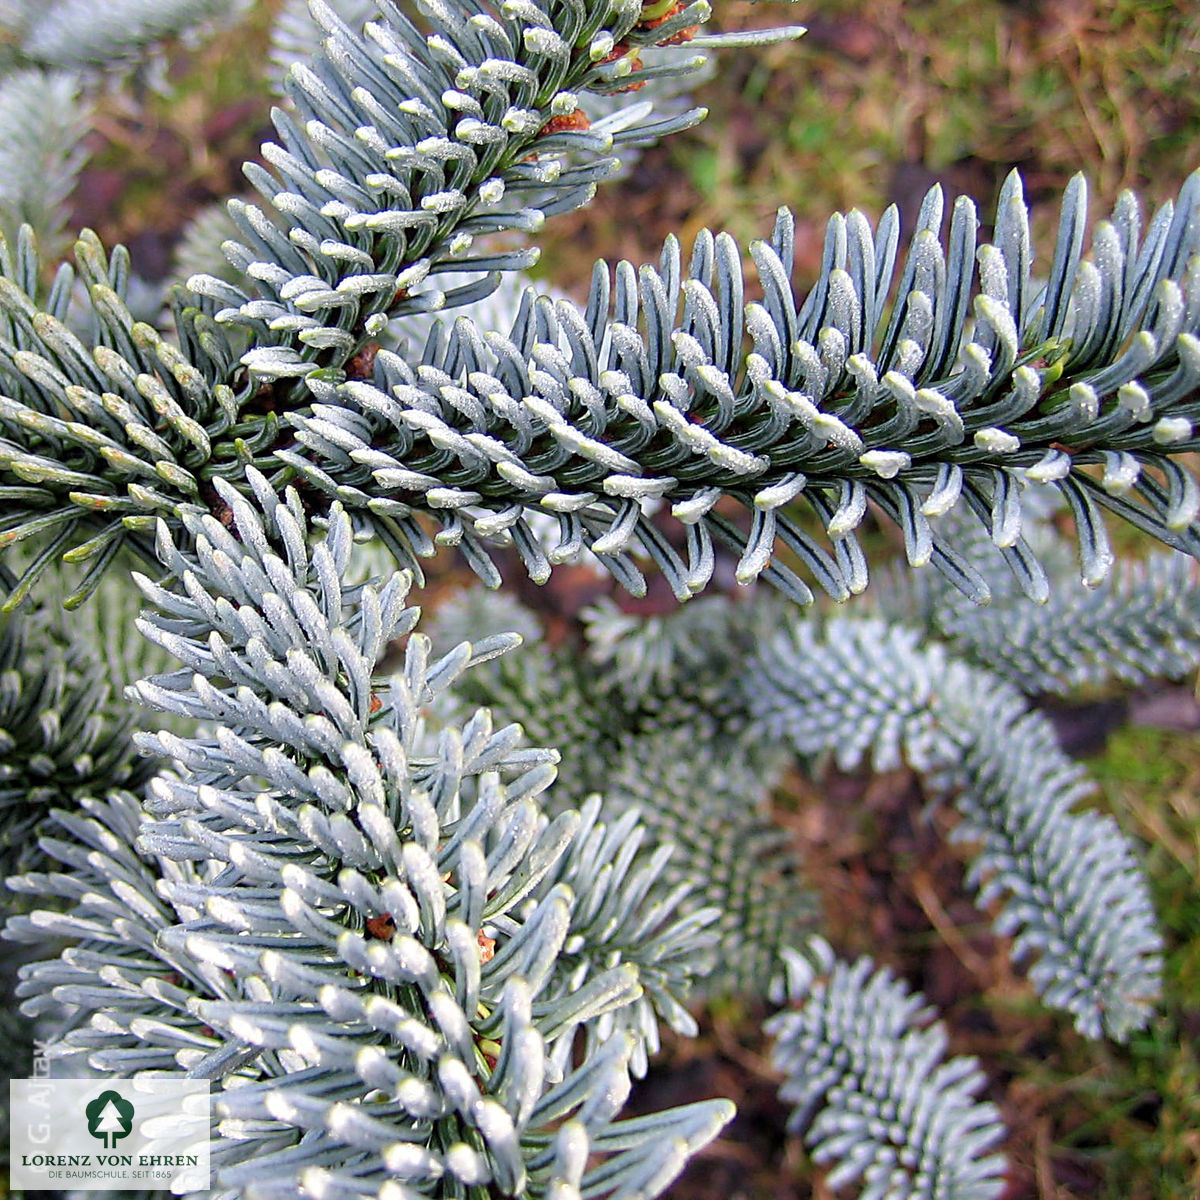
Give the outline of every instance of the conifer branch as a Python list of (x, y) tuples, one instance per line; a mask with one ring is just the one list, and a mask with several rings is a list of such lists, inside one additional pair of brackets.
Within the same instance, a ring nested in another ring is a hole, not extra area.
[(1057, 581), (1046, 605), (1035, 605), (1022, 596), (1012, 596), (983, 610), (965, 608), (951, 596), (935, 612), (938, 633), (949, 641), (954, 653), (1017, 685), (1027, 696), (1048, 693), (1064, 695), (1080, 687), (1117, 681), (1133, 687), (1155, 678), (1180, 678), (1200, 664), (1200, 592), (1195, 561), (1178, 554), (1155, 555), (1142, 562), (1119, 562), (1110, 577), (1096, 589), (1085, 588), (1076, 580)]
[(138, 756), (131, 737), (136, 717), (116, 692), (106, 664), (81, 640), (73, 640), (58, 618), (58, 608), (49, 606), (0, 618), (0, 876), (31, 869), (44, 859), (37, 839), (58, 807), (74, 812), (86, 797), (105, 794), (112, 787), (139, 787), (154, 771), (153, 763)]
[(66, 72), (28, 68), (0, 76), (0, 128), (6, 132), (0, 146), (0, 233), (14, 239), (21, 224), (29, 224), (44, 246), (53, 253), (61, 249), (68, 202), (84, 160), (81, 143), (88, 129), (88, 116), (77, 78)]
[[(467, 667), (505, 649), (512, 639), (462, 645), (435, 662), (406, 602), (406, 577), (348, 586), (351, 523), (335, 508), (321, 537), (312, 540), (296, 494), (277, 495), (262, 475), (250, 473), (251, 504), (222, 482), (232, 529), (196, 508), (185, 513), (186, 549), (160, 524), (158, 549), (173, 586), (138, 580), (153, 609), (138, 626), (182, 665), (131, 689), (143, 704), (188, 718), (208, 716), (209, 732), (140, 734), (140, 742), (175, 766), (150, 784), (146, 805), (128, 791), (85, 802), (86, 814), (55, 813), (64, 835), (42, 843), (70, 872), (18, 878), (18, 890), (68, 902), (13, 919), (6, 937), (76, 941), (66, 955), (23, 968), (20, 990), (30, 1015), (70, 1006), (57, 1053), (85, 1052), (92, 1068), (109, 1073), (181, 1069), (215, 1083), (217, 1186), (256, 1198), (312, 1193), (376, 1198), (392, 1187), (488, 1188), (502, 1196), (655, 1196), (732, 1115), (726, 1101), (706, 1102), (620, 1123), (631, 1064), (661, 1013), (677, 1018), (710, 915), (675, 916), (684, 891), (647, 902), (663, 864), (661, 854), (633, 871), (626, 850), (642, 836), (628, 817), (609, 832), (596, 806), (549, 821), (534, 802), (553, 778), (554, 751), (518, 748), (518, 728), (494, 729), (486, 711), (436, 733), (425, 728), (421, 711)], [(408, 637), (403, 670), (388, 683), (374, 677), (377, 661), (397, 637)], [(612, 1036), (592, 1039), (582, 1064), (571, 1058), (576, 1029), (593, 1027)], [(610, 864), (597, 874), (582, 872), (580, 855)]]
[(1182, 554), (1153, 554), (1141, 561), (1119, 561), (1104, 583), (1087, 588), (1074, 570), (1069, 545), (1055, 524), (1063, 517), (1062, 505), (1043, 505), (1036, 494), (1024, 496), (1026, 538), (1045, 568), (1051, 585), (1050, 597), (1041, 605), (1028, 598), (1002, 560), (995, 555), (984, 527), (962, 514), (949, 514), (942, 527), (973, 567), (985, 578), (993, 599), (985, 608), (971, 603), (943, 577), (888, 566), (866, 599), (868, 611), (891, 622), (915, 627), (925, 636), (946, 641), (954, 655), (1010, 681), (1030, 696), (1049, 693), (1063, 695), (1082, 686), (1119, 682), (1135, 686), (1155, 678), (1180, 678), (1200, 660), (1200, 580), (1195, 562)]
[[(461, 319), (446, 340), (427, 345), (420, 365), (381, 352), (370, 380), (315, 386), (313, 412), (291, 416), (302, 447), (281, 454), (310, 484), (401, 527), (419, 512), (441, 523), (440, 540), (463, 546), (474, 566), (494, 582), (485, 547), (500, 532), (511, 537), (535, 581), (582, 546), (592, 548), (632, 591), (642, 587), (631, 551), (653, 560), (682, 600), (705, 588), (713, 572), (715, 542), (736, 549), (740, 582), (764, 576), (804, 603), (812, 593), (793, 565), (839, 600), (866, 587), (866, 559), (853, 534), (872, 503), (901, 527), (910, 564), (933, 563), (975, 601), (988, 598), (987, 583), (931, 520), (958, 507), (978, 518), (1028, 594), (1045, 600), (1048, 580), (1021, 534), (1021, 483), (1039, 484), (1062, 493), (1075, 517), (1084, 581), (1096, 585), (1112, 566), (1100, 508), (1128, 519), (1177, 549), (1200, 552), (1195, 524), (1200, 491), (1180, 455), (1194, 448), (1195, 387), (1200, 378), (1200, 283), (1195, 276), (1199, 176), (1156, 215), (1142, 239), (1136, 201), (1128, 195), (1094, 233), (1093, 262), (1081, 259), (1087, 189), (1079, 178), (1068, 189), (1049, 282), (1034, 295), (1026, 209), (1014, 174), (1001, 199), (995, 244), (976, 247), (977, 218), (969, 200), (958, 201), (943, 244), (941, 191), (928, 194), (899, 279), (899, 302), (886, 309), (900, 240), (894, 211), (873, 232), (858, 212), (831, 220), (821, 278), (803, 300), (791, 281), (792, 217), (782, 212), (771, 240), (751, 245), (765, 299), (745, 302), (740, 250), (729, 237), (700, 235), (685, 275), (677, 243), (668, 240), (658, 267), (597, 267), (586, 312), (529, 298), (512, 329), (498, 336)], [(649, 500), (668, 502), (687, 545), (682, 555), (640, 509)], [(561, 537), (547, 552), (529, 532), (532, 511), (556, 515)], [(824, 546), (807, 531), (796, 505), (811, 508), (829, 539)], [(748, 519), (733, 522), (715, 505), (724, 497), (738, 502)]]
[(1149, 1020), (1161, 988), (1161, 941), (1146, 885), (1130, 843), (1111, 817), (1071, 811), (1092, 789), (1082, 769), (1064, 756), (1045, 717), (1031, 711), (1017, 690), (991, 674), (952, 660), (939, 645), (921, 646), (913, 631), (872, 621), (833, 620), (826, 629), (802, 622), (767, 646), (746, 677), (748, 701), (765, 734), (785, 739), (804, 755), (830, 754), (847, 771), (868, 758), (874, 770), (885, 770), (904, 763), (921, 772), (932, 795), (951, 801), (963, 820), (954, 835), (979, 847), (968, 877), (984, 905), (1000, 900), (996, 929), (1014, 937), (1013, 957), (1035, 960), (1029, 975), (1046, 1003), (1071, 1014), (1081, 1034), (1122, 1040)]
[[(243, 233), (226, 251), (246, 277), (246, 290), (201, 275), (188, 280), (222, 322), (242, 329), (253, 342), (243, 360), (257, 383), (286, 387), (318, 371), (315, 383), (356, 374), (351, 361), (395, 317), (483, 297), (499, 282), (494, 272), (528, 266), (537, 258), (535, 250), (499, 250), (478, 242), (484, 234), (538, 231), (547, 216), (583, 205), (618, 163), (607, 154), (616, 145), (685, 128), (704, 116), (700, 108), (654, 123), (645, 108), (629, 127), (593, 131), (582, 103), (588, 90), (621, 91), (637, 66), (636, 49), (694, 33), (711, 15), (706, 0), (675, 6), (665, 21), (644, 19), (639, 0), (607, 0), (586, 6), (564, 0), (510, 2), (490, 8), (455, 0), (421, 0), (414, 6), (434, 31), (428, 35), (390, 6), (359, 33), (320, 0), (310, 10), (325, 34), (324, 50), (309, 65), (295, 64), (284, 87), (293, 108), (273, 114), (280, 141), (262, 147), (273, 173), (250, 163), (246, 173), (280, 224), (256, 206), (231, 201), (230, 210)], [(488, 271), (482, 281), (447, 293), (425, 282), (449, 271)], [(666, 68), (640, 70), (639, 83)], [(295, 403), (309, 399), (301, 384)]]
[(866, 957), (850, 964), (836, 960), (828, 944), (815, 937), (804, 954), (788, 951), (785, 998), (791, 1007), (767, 1021), (766, 1029), (778, 1038), (772, 1060), (786, 1077), (780, 1095), (795, 1105), (789, 1125), (802, 1133), (817, 1162), (837, 1164), (826, 1179), (831, 1188), (858, 1181), (862, 1200), (887, 1197), (897, 1200), (994, 1200), (1005, 1192), (1004, 1159), (993, 1151), (1003, 1132), (995, 1106), (976, 1099), (984, 1081), (975, 1059), (945, 1057), (947, 1035), (940, 1022), (933, 1022), (921, 996)]
[(105, 0), (104, 4), (91, 0), (18, 0), (16, 7), (22, 10), (17, 18), (14, 32), (19, 36), (21, 52), (28, 60), (54, 67), (91, 70), (101, 67), (111, 69), (114, 64), (144, 54), (146, 50), (170, 37), (194, 32), (199, 28), (233, 20), (246, 9), (249, 0)]

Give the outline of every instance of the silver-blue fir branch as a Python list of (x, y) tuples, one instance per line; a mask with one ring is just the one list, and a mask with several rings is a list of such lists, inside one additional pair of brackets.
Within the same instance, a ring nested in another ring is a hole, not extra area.
[(750, 703), (764, 734), (788, 740), (801, 754), (831, 754), (842, 769), (851, 770), (867, 759), (877, 771), (907, 764), (923, 774), (930, 792), (951, 802), (962, 818), (955, 835), (981, 847), (969, 873), (983, 906), (1000, 899), (996, 930), (1013, 938), (1014, 957), (1034, 960), (1029, 975), (1047, 1003), (1070, 1013), (1084, 1036), (1124, 1038), (1147, 1023), (1161, 991), (1161, 943), (1148, 891), (1132, 847), (1111, 817), (1072, 810), (1092, 789), (1082, 769), (1061, 752), (1048, 719), (1032, 710), (1016, 689), (990, 673), (952, 660), (939, 645), (922, 645), (914, 631), (876, 621), (837, 619), (823, 628), (803, 623), (767, 644), (746, 676)]
[(1005, 1192), (1004, 1158), (994, 1151), (1004, 1132), (995, 1105), (977, 1100), (985, 1079), (974, 1060), (960, 1057), (944, 1060), (948, 1037), (923, 1000), (885, 968), (876, 968), (869, 958), (840, 963), (820, 938), (809, 941), (804, 952), (788, 951), (782, 994), (790, 1006), (767, 1023), (777, 1040), (772, 1061), (786, 1078), (780, 1095), (794, 1105), (790, 1124), (803, 1132), (816, 1161), (836, 1164), (827, 1179), (832, 1188), (859, 1181), (862, 1200), (901, 1196), (919, 1200), (995, 1200)]
[[(18, 891), (73, 904), (36, 908), (10, 921), (6, 937), (71, 939), (71, 950), (21, 971), (25, 1012), (69, 1010), (58, 1053), (84, 1052), (91, 1067), (113, 1074), (182, 1068), (215, 1084), (217, 1196), (394, 1196), (495, 1186), (502, 1195), (655, 1195), (731, 1116), (730, 1104), (713, 1101), (619, 1122), (639, 1043), (682, 1018), (692, 963), (709, 943), (713, 910), (674, 915), (687, 890), (675, 888), (668, 903), (650, 896), (670, 850), (635, 859), (643, 835), (628, 817), (609, 828), (597, 803), (548, 819), (535, 800), (554, 777), (555, 752), (521, 747), (518, 727), (494, 728), (485, 710), (458, 726), (428, 729), (421, 710), (472, 664), (512, 642), (499, 638), (431, 660), (401, 573), (373, 586), (342, 587), (353, 541), (349, 519), (335, 508), (321, 537), (312, 542), (295, 492), (279, 498), (258, 475), (256, 507), (223, 485), (236, 532), (196, 510), (185, 519), (195, 549), (185, 553), (162, 526), (159, 550), (179, 589), (139, 581), (151, 606), (141, 628), (184, 665), (132, 688), (141, 703), (189, 717), (207, 712), (212, 732), (144, 734), (145, 746), (174, 764), (150, 783), (143, 799), (122, 788), (55, 816), (70, 837), (42, 842), (67, 870), (19, 877)], [(395, 638), (408, 638), (404, 667), (385, 684), (372, 672)], [(570, 1053), (579, 1029), (589, 1034), (582, 1066)]]

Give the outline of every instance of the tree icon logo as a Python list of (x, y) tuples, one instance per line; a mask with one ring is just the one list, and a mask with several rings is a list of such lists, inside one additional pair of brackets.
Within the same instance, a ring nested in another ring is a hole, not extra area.
[(90, 1102), (85, 1109), (89, 1133), (94, 1137), (102, 1140), (106, 1149), (113, 1149), (117, 1140), (127, 1136), (131, 1131), (135, 1110), (133, 1104), (113, 1090), (107, 1090)]

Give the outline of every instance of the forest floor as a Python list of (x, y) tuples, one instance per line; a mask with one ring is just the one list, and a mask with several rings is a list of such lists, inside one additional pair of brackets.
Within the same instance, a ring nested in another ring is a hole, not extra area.
[[(1200, 7), (1157, 0), (835, 0), (756, 4), (721, 0), (716, 24), (728, 29), (802, 22), (810, 32), (798, 43), (728, 53), (696, 97), (712, 111), (703, 125), (643, 154), (623, 181), (604, 190), (588, 209), (550, 223), (537, 276), (580, 293), (596, 256), (654, 259), (668, 231), (688, 242), (703, 227), (728, 229), (745, 241), (768, 232), (779, 203), (797, 212), (798, 274), (815, 275), (826, 218), (835, 210), (859, 206), (874, 220), (889, 202), (899, 205), (908, 228), (923, 192), (934, 183), (977, 199), (984, 223), (1006, 171), (1019, 166), (1035, 208), (1035, 234), (1045, 246), (1056, 223), (1054, 200), (1075, 170), (1086, 172), (1098, 212), (1125, 187), (1137, 188), (1150, 206), (1168, 197), (1200, 162)], [(921, 988), (948, 1021), (954, 1051), (978, 1055), (1012, 1135), (1005, 1148), (1014, 1166), (1008, 1200), (1189, 1200), (1200, 1192), (1200, 739), (1189, 690), (1138, 698), (1093, 697), (1060, 720), (1086, 748), (1102, 802), (1146, 849), (1145, 860), (1167, 943), (1166, 994), (1158, 1020), (1126, 1046), (1087, 1043), (1036, 1003), (981, 914), (962, 899), (961, 864), (936, 827), (922, 820), (920, 794), (908, 774), (792, 780), (778, 799), (780, 815), (805, 851), (812, 883), (829, 903), (829, 939), (846, 955), (869, 952)], [(113, 100), (92, 135), (97, 155), (76, 197), (77, 220), (130, 245), (136, 266), (150, 278), (169, 274), (172, 244), (193, 212), (240, 189), (240, 165), (269, 133), (259, 83), (270, 10), (266, 2), (252, 24), (197, 51), (177, 52), (175, 95)], [(755, 1007), (725, 1000), (708, 1005), (699, 1039), (670, 1041), (634, 1099), (647, 1107), (719, 1094), (736, 1100), (741, 1115), (672, 1189), (673, 1200), (784, 1200), (831, 1195), (786, 1125)]]

